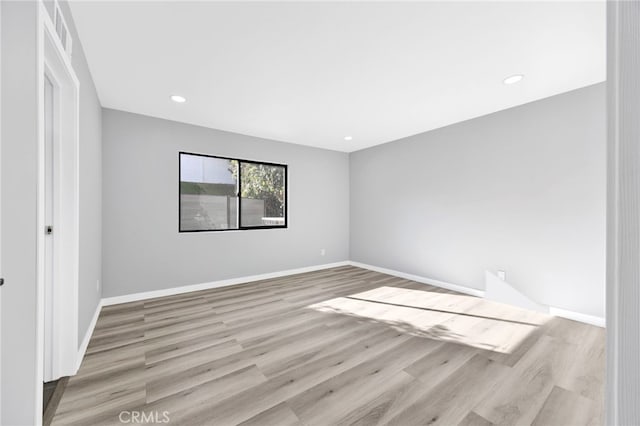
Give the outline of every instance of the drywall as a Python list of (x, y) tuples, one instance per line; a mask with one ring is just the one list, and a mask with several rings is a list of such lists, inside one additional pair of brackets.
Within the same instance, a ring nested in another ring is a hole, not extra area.
[(520, 291), (539, 303), (599, 317), (604, 316), (605, 276), (605, 84), (599, 84), (350, 154), (351, 231), (350, 236), (350, 260), (479, 289), (483, 288), (485, 271), (506, 270), (508, 282)]
[(549, 315), (549, 307), (540, 304), (533, 301), (528, 297), (516, 289), (506, 281), (502, 279), (497, 275), (489, 271), (485, 271), (485, 287), (484, 298), (497, 302), (507, 304), (525, 309), (532, 310), (544, 313)]
[[(119, 111), (103, 109), (103, 296), (110, 297), (170, 288), (348, 260), (349, 228), (349, 171), (348, 154), (246, 136)], [(289, 204), (288, 229), (185, 233), (178, 233), (178, 151), (183, 151), (288, 164)], [(326, 250), (326, 256), (319, 255), (322, 248)]]
[(640, 368), (637, 355), (640, 351), (640, 180), (640, 129), (638, 119), (640, 108), (640, 3), (609, 1), (607, 12), (607, 56), (609, 85), (608, 96), (608, 130), (607, 291), (607, 368), (606, 403), (607, 425), (640, 425)]
[(102, 137), (101, 123), (102, 109), (97, 94), (85, 57), (81, 42), (77, 33), (67, 1), (60, 4), (70, 30), (73, 42), (72, 65), (80, 83), (79, 159), (79, 264), (78, 343), (81, 345), (101, 297), (101, 290), (98, 285), (101, 276), (102, 246), (101, 242), (102, 218), (102, 149), (101, 145)]
[[(2, 287), (1, 326), (1, 359), (2, 379), (0, 424), (23, 425), (36, 424), (41, 412), (41, 393), (37, 378), (40, 353), (36, 328), (37, 293), (36, 288), (37, 177), (38, 99), (38, 64), (37, 43), (39, 2), (2, 2), (2, 155), (1, 159), (2, 251), (3, 276), (7, 283)], [(72, 65), (80, 81), (80, 144), (79, 159), (80, 201), (79, 342), (83, 339), (101, 296), (95, 283), (101, 276), (101, 109), (67, 3), (61, 2), (61, 7), (71, 31), (74, 43)]]
[(36, 276), (36, 247), (37, 151), (38, 135), (37, 12), (38, 2), (2, 2), (1, 43), (1, 83), (2, 87), (1, 110), (2, 153), (0, 166), (1, 232), (2, 273), (6, 283), (1, 287), (0, 352), (2, 377), (0, 396), (1, 412), (0, 425), (34, 425), (39, 407), (37, 388), (38, 372), (36, 312), (37, 307)]

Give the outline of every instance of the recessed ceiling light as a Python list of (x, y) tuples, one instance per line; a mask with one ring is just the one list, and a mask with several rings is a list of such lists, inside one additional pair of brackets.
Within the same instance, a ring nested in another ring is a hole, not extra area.
[(524, 76), (520, 74), (516, 74), (508, 77), (503, 80), (503, 83), (507, 85), (516, 84), (514, 83), (520, 82), (523, 78)]
[(353, 137), (351, 136), (345, 136), (344, 139), (345, 141), (349, 141), (353, 139)]
[(182, 96), (177, 95), (173, 95), (170, 97), (172, 101), (179, 103), (183, 103), (186, 102), (186, 98)]

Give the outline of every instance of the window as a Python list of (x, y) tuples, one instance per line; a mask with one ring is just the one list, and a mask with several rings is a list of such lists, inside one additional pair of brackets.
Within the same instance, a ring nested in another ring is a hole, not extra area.
[(179, 156), (179, 232), (216, 231), (246, 229), (287, 228), (287, 166), (283, 165), (181, 152)]

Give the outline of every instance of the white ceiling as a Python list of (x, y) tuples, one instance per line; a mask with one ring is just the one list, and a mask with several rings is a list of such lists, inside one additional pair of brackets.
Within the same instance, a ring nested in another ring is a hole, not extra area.
[[(102, 106), (250, 135), (344, 151), (352, 151), (383, 143), (603, 81), (605, 77), (605, 2), (374, 2), (306, 3), (282, 2), (72, 2), (72, 11), (97, 89)], [(521, 82), (507, 87), (501, 81), (511, 74), (525, 74)], [(173, 103), (169, 98), (174, 93), (188, 98), (185, 104)]]

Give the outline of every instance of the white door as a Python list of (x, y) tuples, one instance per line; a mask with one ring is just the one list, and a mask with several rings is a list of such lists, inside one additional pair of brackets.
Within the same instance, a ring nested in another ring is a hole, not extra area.
[(44, 84), (44, 117), (45, 169), (44, 202), (45, 228), (40, 231), (45, 233), (44, 256), (44, 375), (44, 382), (54, 380), (53, 355), (53, 347), (54, 317), (53, 313), (54, 303), (53, 291), (54, 287), (54, 235), (53, 231), (54, 215), (54, 164), (55, 118), (55, 88), (50, 78), (45, 73)]
[[(40, 351), (39, 367), (45, 382), (72, 375), (77, 371), (78, 339), (78, 277), (79, 271), (78, 238), (79, 198), (78, 194), (79, 136), (79, 83), (72, 69), (64, 58), (67, 54), (60, 48), (55, 28), (49, 20), (43, 19), (43, 56), (41, 80), (41, 127), (39, 151), (38, 202), (38, 295), (39, 299), (38, 328)], [(42, 10), (43, 18), (47, 12)]]

